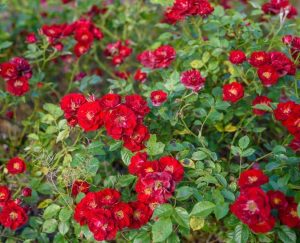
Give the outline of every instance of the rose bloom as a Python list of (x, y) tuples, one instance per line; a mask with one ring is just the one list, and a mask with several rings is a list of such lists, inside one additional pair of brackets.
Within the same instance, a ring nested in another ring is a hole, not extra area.
[(150, 95), (150, 98), (153, 106), (157, 107), (160, 106), (167, 101), (168, 95), (167, 93), (162, 90), (155, 90), (157, 91), (152, 91)]
[(122, 229), (130, 226), (131, 224), (131, 219), (133, 214), (133, 210), (129, 204), (128, 203), (120, 202), (119, 202), (112, 207), (113, 216), (115, 220), (115, 222), (119, 229)]
[(27, 78), (25, 77), (21, 77), (16, 79), (11, 79), (6, 82), (6, 91), (12, 95), (15, 96), (22, 96), (28, 92), (29, 90), (29, 83)]
[(243, 189), (249, 187), (256, 187), (260, 186), (269, 182), (269, 178), (261, 170), (257, 169), (250, 169), (242, 172), (238, 180), (238, 184), (241, 189)]
[(25, 197), (31, 197), (32, 193), (32, 189), (28, 187), (26, 187), (22, 189), (22, 196)]
[(131, 136), (123, 136), (124, 146), (132, 152), (140, 151), (141, 150), (145, 148), (145, 147), (144, 143), (150, 138), (150, 134), (147, 127), (142, 124), (138, 124), (135, 128)]
[[(265, 227), (265, 222), (269, 220), (271, 216), (271, 209), (269, 203), (268, 198), (264, 191), (257, 187), (252, 187), (244, 190), (236, 200), (230, 207), (230, 211), (239, 219), (245, 224), (249, 226), (254, 226), (259, 227), (254, 230), (257, 232), (263, 231)], [(267, 227), (269, 232), (271, 227)], [(262, 226), (260, 229), (259, 225), (261, 224)]]
[(297, 208), (297, 203), (293, 202), (289, 202), (287, 206), (279, 210), (279, 217), (281, 224), (283, 224), (291, 228), (293, 228), (299, 226), (300, 222), (300, 218), (298, 217)]
[(289, 146), (293, 151), (298, 152), (300, 151), (300, 137), (296, 138), (294, 138), (289, 145)]
[(147, 73), (141, 71), (141, 69), (137, 69), (137, 70), (134, 75), (134, 80), (140, 82), (140, 83), (144, 83), (146, 81), (147, 77)]
[(249, 225), (249, 227), (253, 232), (257, 233), (261, 233), (263, 234), (269, 232), (274, 228), (276, 221), (274, 217), (272, 216), (271, 215), (268, 219), (261, 221), (258, 223)]
[(10, 198), (10, 191), (7, 186), (0, 186), (0, 203), (2, 203), (8, 201)]
[(244, 95), (244, 90), (243, 85), (237, 82), (233, 82), (229, 84), (225, 84), (223, 87), (223, 100), (225, 101), (229, 101), (233, 103), (235, 103), (241, 99)]
[(172, 179), (177, 182), (179, 182), (183, 179), (184, 173), (184, 169), (181, 163), (177, 160), (170, 156), (165, 156), (160, 158), (158, 163), (161, 171), (163, 172), (167, 172), (172, 175)]
[(267, 65), (265, 66), (260, 67), (257, 71), (258, 76), (264, 86), (269, 87), (277, 83), (279, 78), (279, 76), (276, 70), (276, 69), (273, 68), (273, 66)]
[(134, 202), (132, 202), (129, 204), (133, 210), (133, 211), (130, 228), (134, 229), (138, 229), (142, 227), (144, 225), (148, 223), (152, 215), (152, 212), (148, 205), (143, 203), (144, 202), (136, 201)]
[(246, 61), (246, 56), (244, 52), (240, 50), (232, 50), (229, 54), (229, 61), (233, 64), (240, 64)]
[(89, 192), (90, 184), (85, 181), (80, 180), (76, 180), (73, 182), (72, 189), (72, 196), (76, 197), (79, 193), (82, 193), (87, 194)]
[(269, 199), (270, 204), (272, 208), (277, 208), (277, 209), (281, 208), (285, 208), (288, 204), (288, 203), (285, 197), (284, 193), (283, 193), (280, 191), (275, 191), (271, 190), (267, 192), (267, 195)]
[(3, 79), (7, 80), (12, 79), (16, 79), (18, 76), (18, 70), (16, 65), (12, 63), (8, 62), (5, 62), (0, 64), (0, 75)]
[(286, 75), (295, 75), (296, 71), (296, 67), (294, 63), (283, 53), (279, 52), (271, 52), (269, 53), (270, 57), (270, 61), (271, 65), (277, 72), (280, 77), (282, 77)]
[(205, 78), (202, 77), (200, 72), (197, 70), (193, 69), (191, 70), (186, 71), (182, 73), (181, 72), (180, 80), (183, 85), (188, 89), (190, 89), (194, 91), (195, 92), (197, 92), (204, 87), (205, 82)]
[(125, 105), (131, 109), (131, 110), (135, 112), (135, 114), (142, 118), (150, 112), (150, 109), (147, 104), (146, 100), (144, 100), (141, 96), (137, 94), (132, 94), (134, 95), (127, 95), (125, 98)]
[(24, 77), (28, 79), (30, 79), (32, 76), (32, 71), (31, 67), (29, 63), (25, 58), (19, 57), (13, 57), (10, 61), (10, 63), (14, 64), (16, 67), (18, 71), (18, 77)]
[(288, 102), (280, 103), (278, 104), (276, 109), (274, 111), (274, 115), (276, 119), (276, 120), (281, 121), (287, 120), (291, 114), (293, 110), (296, 106), (296, 103), (292, 101), (286, 101)]
[(88, 52), (91, 46), (89, 45), (91, 44), (79, 43), (79, 42), (74, 46), (74, 50), (73, 50), (76, 56), (79, 57), (80, 57)]
[(100, 105), (104, 111), (105, 112), (112, 110), (114, 107), (118, 106), (121, 102), (122, 97), (120, 95), (116, 94), (107, 94), (98, 99), (98, 101)]
[(87, 102), (80, 106), (77, 113), (78, 123), (81, 128), (85, 131), (94, 131), (100, 128), (103, 124), (103, 116), (102, 109), (98, 101), (93, 101), (91, 102)]
[(21, 227), (27, 223), (28, 219), (28, 217), (24, 209), (12, 201), (6, 203), (0, 212), (0, 224), (1, 224), (6, 228), (10, 228), (11, 230), (15, 230)]
[(37, 42), (37, 38), (35, 34), (35, 33), (32, 32), (30, 33), (26, 36), (26, 43), (31, 44), (36, 43)]
[[(254, 106), (258, 104), (265, 105), (269, 106), (270, 108), (270, 102), (271, 104), (272, 100), (265, 96), (257, 96), (252, 102), (252, 106)], [(253, 113), (258, 116), (261, 116), (265, 114), (266, 112), (265, 110), (257, 109), (258, 108), (253, 108)]]
[(129, 173), (135, 175), (139, 175), (139, 172), (142, 167), (142, 163), (143, 164), (148, 161), (148, 157), (147, 153), (143, 152), (139, 152), (132, 156), (128, 168)]
[(148, 174), (157, 172), (161, 172), (160, 167), (159, 169), (159, 164), (157, 160), (153, 161), (147, 161), (140, 165), (140, 167), (138, 171), (138, 175), (139, 177), (143, 177)]
[(252, 53), (249, 59), (249, 63), (254, 67), (260, 67), (266, 65), (270, 63), (270, 57), (268, 53), (263, 51), (257, 51)]
[(119, 192), (116, 190), (108, 188), (107, 188), (97, 192), (97, 194), (98, 202), (103, 206), (111, 206), (118, 202), (119, 202), (121, 196)]
[(13, 174), (20, 174), (24, 172), (25, 172), (26, 168), (26, 164), (25, 163), (22, 159), (18, 157), (13, 157), (15, 158), (10, 159), (6, 165), (6, 167), (8, 171), (8, 173)]

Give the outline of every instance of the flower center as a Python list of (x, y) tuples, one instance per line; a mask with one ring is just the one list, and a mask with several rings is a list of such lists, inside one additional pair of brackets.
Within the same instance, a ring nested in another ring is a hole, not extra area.
[(12, 220), (16, 220), (18, 218), (18, 214), (17, 213), (13, 211), (13, 212), (10, 213), (9, 216)]
[(298, 216), (297, 211), (295, 210), (291, 210), (290, 213), (291, 216), (295, 218), (299, 217)]
[(257, 181), (259, 179), (255, 176), (249, 176), (248, 179), (249, 183), (253, 183)]
[(140, 219), (141, 213), (140, 211), (135, 211), (133, 215), (134, 219)]
[(0, 193), (0, 199), (5, 199), (5, 194), (4, 193)]
[(86, 117), (90, 122), (94, 117), (94, 113), (92, 112), (87, 112)]
[(278, 205), (279, 204), (281, 203), (281, 199), (277, 198), (273, 198), (275, 199), (273, 200), (274, 204)]
[(22, 87), (23, 85), (24, 84), (20, 81), (18, 80), (14, 82), (14, 87)]
[(253, 213), (259, 210), (258, 209), (258, 208), (256, 203), (252, 200), (251, 200), (247, 202), (246, 210), (247, 210)]
[(14, 163), (13, 166), (13, 168), (17, 170), (20, 169), (20, 164), (18, 163)]
[(119, 210), (121, 211), (116, 212), (116, 216), (120, 219), (124, 218), (124, 214), (123, 211)]
[(269, 72), (265, 72), (264, 71), (263, 76), (268, 79), (271, 77), (271, 73)]
[(231, 94), (236, 95), (238, 94), (237, 90), (235, 88), (231, 88), (229, 91)]
[(146, 188), (144, 191), (144, 192), (146, 195), (150, 195), (152, 193), (152, 189), (150, 188)]

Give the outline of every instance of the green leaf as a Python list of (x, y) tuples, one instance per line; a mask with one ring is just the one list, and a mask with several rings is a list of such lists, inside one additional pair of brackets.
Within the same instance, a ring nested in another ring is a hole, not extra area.
[(253, 153), (254, 155), (255, 149), (251, 148), (248, 148), (248, 149), (242, 152), (241, 156), (244, 157), (248, 157), (252, 155)]
[(72, 217), (73, 211), (68, 208), (65, 208), (61, 209), (61, 210), (59, 214), (59, 220), (63, 222), (66, 222), (67, 221)]
[(47, 104), (44, 104), (43, 109), (49, 112), (53, 117), (57, 119), (58, 118), (62, 116), (63, 115), (63, 111), (61, 110), (59, 106), (49, 103), (45, 103)]
[(285, 243), (295, 243), (297, 238), (297, 237), (294, 231), (286, 226), (281, 226), (278, 231), (278, 236), (281, 241)]
[(226, 216), (229, 211), (229, 203), (223, 203), (221, 204), (217, 204), (214, 210), (214, 213), (217, 219), (218, 220), (219, 220)]
[(135, 237), (133, 241), (133, 243), (150, 243), (151, 241), (150, 236), (148, 232), (139, 232)]
[(172, 216), (173, 216), (174, 220), (181, 226), (185, 228), (188, 228), (189, 230), (189, 215), (188, 213), (184, 208), (180, 207), (176, 207), (174, 212)]
[(90, 143), (87, 148), (89, 153), (89, 154), (94, 155), (105, 155), (104, 146), (104, 144), (100, 141), (97, 141)]
[(152, 229), (152, 236), (153, 242), (161, 242), (167, 239), (172, 232), (172, 222), (170, 218), (161, 218), (153, 224)]
[(46, 233), (50, 233), (48, 234), (55, 232), (55, 231), (57, 228), (57, 224), (58, 224), (56, 219), (49, 219), (45, 221), (42, 227), (42, 231)]
[(69, 223), (65, 222), (60, 222), (58, 226), (59, 232), (63, 235), (64, 235), (68, 232), (70, 227), (69, 228)]
[(130, 163), (131, 158), (133, 155), (133, 153), (132, 152), (125, 148), (124, 147), (121, 151), (121, 157), (123, 162), (127, 167)]
[(186, 200), (187, 199), (193, 195), (194, 191), (195, 190), (191, 187), (187, 186), (183, 186), (176, 189), (176, 199), (180, 201)]
[(130, 175), (123, 175), (118, 178), (118, 186), (122, 187), (126, 187), (133, 183), (136, 178), (137, 177), (132, 175), (128, 174)]
[(153, 217), (170, 217), (172, 214), (174, 209), (173, 209), (172, 205), (168, 204), (162, 204), (155, 208), (154, 214), (153, 212)]
[(45, 209), (43, 216), (44, 219), (48, 219), (53, 218), (56, 216), (60, 209), (60, 206), (56, 204), (53, 204), (49, 206)]
[(248, 136), (243, 136), (245, 137), (240, 138), (238, 143), (240, 148), (243, 150), (247, 148), (250, 142), (250, 140)]
[(250, 233), (248, 228), (247, 226), (243, 224), (240, 224), (236, 226), (234, 233), (234, 241), (237, 243), (247, 243), (249, 237), (249, 233)]
[(201, 201), (194, 205), (194, 206), (191, 213), (189, 214), (192, 216), (198, 216), (203, 217), (203, 218), (207, 216), (212, 212), (213, 212), (214, 208), (215, 208), (215, 204), (211, 202), (207, 201)]
[(155, 4), (159, 4), (163, 6), (171, 6), (173, 4), (174, 0), (150, 0), (151, 3)]
[(154, 156), (157, 155), (162, 154), (164, 150), (165, 144), (161, 143), (162, 142), (157, 142), (157, 138), (156, 135), (151, 135), (150, 139), (148, 141), (146, 146), (147, 148), (147, 152), (150, 156)]
[(0, 44), (0, 50), (5, 49), (9, 47), (14, 43), (9, 41), (5, 41), (1, 43)]
[(207, 158), (208, 155), (204, 152), (202, 151), (196, 151), (198, 152), (194, 152), (192, 156), (192, 159), (195, 160), (199, 161), (200, 160), (205, 160), (203, 159)]
[(70, 131), (70, 129), (68, 128), (64, 130), (59, 132), (59, 133), (56, 139), (56, 143), (57, 143), (64, 140), (69, 137)]

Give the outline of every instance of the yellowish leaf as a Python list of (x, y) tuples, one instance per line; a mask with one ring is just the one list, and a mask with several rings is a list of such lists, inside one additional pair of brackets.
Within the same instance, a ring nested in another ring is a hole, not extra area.
[(223, 124), (216, 124), (215, 127), (219, 132), (223, 132), (224, 130), (223, 126), (221, 125)]
[(233, 125), (231, 123), (227, 125), (226, 126), (224, 130), (227, 132), (231, 132), (229, 133), (237, 131), (237, 127)]
[(192, 216), (190, 219), (190, 225), (192, 230), (195, 231), (202, 229), (204, 226), (205, 222), (204, 218), (196, 216)]
[(53, 200), (51, 199), (45, 199), (45, 200), (41, 202), (38, 204), (38, 208), (40, 209), (48, 207), (48, 205), (52, 203)]
[(180, 163), (185, 167), (191, 168), (195, 168), (195, 164), (193, 160), (189, 159), (182, 159), (184, 160), (180, 160)]

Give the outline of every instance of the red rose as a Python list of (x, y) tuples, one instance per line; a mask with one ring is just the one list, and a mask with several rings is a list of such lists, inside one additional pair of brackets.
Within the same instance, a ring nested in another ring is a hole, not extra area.
[(296, 138), (294, 138), (289, 145), (289, 146), (293, 151), (298, 152), (300, 151), (300, 137)]
[(50, 26), (48, 25), (43, 25), (42, 28), (42, 32), (45, 36), (56, 39), (61, 37), (62, 34), (64, 29), (67, 26), (65, 25), (61, 25), (55, 24)]
[(136, 126), (137, 122), (137, 118), (134, 112), (126, 106), (121, 104), (113, 109), (110, 114), (108, 114), (106, 118), (105, 125), (107, 132), (108, 135), (115, 139), (121, 139), (122, 136), (125, 135), (129, 136), (133, 134), (135, 126)]
[(31, 32), (33, 33), (29, 33), (26, 37), (26, 43), (31, 44), (32, 44), (37, 42), (37, 38), (35, 34), (36, 33)]
[(111, 206), (116, 203), (119, 202), (121, 196), (119, 192), (116, 190), (108, 188), (102, 190), (98, 192), (97, 191), (97, 196), (99, 203), (103, 206)]
[(18, 71), (18, 76), (20, 77), (22, 76), (28, 79), (30, 79), (32, 76), (32, 71), (31, 67), (29, 63), (25, 58), (19, 57), (15, 57), (11, 59), (10, 62), (11, 63), (15, 65)]
[(92, 33), (93, 33), (95, 39), (100, 40), (104, 38), (104, 34), (103, 33), (99, 28), (94, 26), (92, 29)]
[(283, 103), (279, 103), (274, 111), (274, 115), (276, 119), (276, 120), (280, 121), (284, 121), (284, 120), (288, 119), (296, 105), (295, 102), (291, 101), (290, 101)]
[(299, 112), (295, 113), (297, 112), (291, 114), (288, 119), (284, 121), (283, 125), (288, 129), (288, 131), (296, 137), (300, 137), (300, 110), (299, 108)]
[(78, 123), (80, 127), (86, 131), (94, 131), (100, 128), (103, 124), (103, 116), (102, 109), (98, 101), (93, 101), (91, 102), (87, 102), (80, 106), (77, 113)]
[(184, 174), (184, 170), (182, 165), (181, 165), (179, 161), (170, 156), (160, 157), (158, 164), (159, 162), (159, 167), (162, 172), (167, 172), (171, 174), (174, 181), (179, 182), (183, 179)]
[(147, 73), (141, 71), (141, 69), (137, 69), (137, 70), (134, 76), (134, 80), (139, 82), (144, 83), (146, 81), (147, 77)]
[(279, 52), (270, 52), (269, 55), (270, 55), (270, 59), (271, 65), (277, 72), (280, 77), (287, 75), (295, 75), (296, 71), (296, 67), (294, 63), (283, 53)]
[(8, 173), (13, 174), (20, 174), (24, 172), (25, 172), (26, 168), (26, 164), (25, 163), (22, 159), (18, 157), (13, 157), (15, 158), (10, 159), (6, 165), (6, 167), (8, 171)]
[(9, 228), (12, 230), (15, 230), (26, 224), (28, 220), (28, 217), (24, 209), (12, 201), (10, 201), (5, 204), (0, 213), (0, 225), (1, 223), (4, 227)]
[(161, 46), (155, 50), (154, 51), (153, 53), (155, 57), (155, 68), (166, 68), (170, 66), (172, 62), (176, 57), (176, 53), (175, 49), (172, 46), (166, 45), (162, 46)]
[(6, 82), (6, 91), (10, 93), (12, 95), (17, 96), (21, 96), (28, 92), (29, 90), (29, 84), (28, 79), (24, 77), (22, 77), (15, 79), (11, 79)]
[(243, 85), (237, 82), (233, 82), (229, 84), (225, 84), (223, 87), (223, 100), (225, 101), (229, 101), (233, 103), (237, 102), (238, 101), (242, 98), (243, 98), (244, 94), (244, 90)]
[(82, 44), (86, 44), (89, 45), (93, 42), (94, 38), (94, 36), (90, 31), (89, 29), (85, 28), (80, 28), (75, 30), (75, 34), (74, 36), (75, 40)]
[(200, 72), (197, 70), (193, 69), (191, 70), (186, 71), (182, 73), (181, 72), (180, 80), (183, 85), (188, 89), (190, 89), (194, 91), (195, 92), (197, 92), (204, 87), (205, 82), (205, 78), (202, 77)]
[(244, 189), (250, 187), (257, 187), (269, 182), (269, 178), (261, 170), (257, 169), (250, 169), (242, 172), (239, 178), (238, 183), (239, 187), (242, 189)]
[(147, 104), (146, 100), (144, 100), (141, 96), (137, 94), (132, 94), (134, 95), (127, 95), (125, 98), (125, 105), (135, 112), (139, 117), (143, 117), (146, 115), (150, 112), (150, 109)]
[(249, 63), (254, 67), (260, 67), (266, 65), (268, 65), (270, 62), (270, 58), (269, 54), (263, 51), (257, 51), (252, 53), (249, 59)]
[(26, 187), (22, 189), (22, 196), (25, 197), (31, 197), (32, 193), (32, 189), (27, 187)]
[(257, 187), (252, 187), (250, 188), (246, 188), (240, 195), (236, 200), (230, 207), (230, 211), (239, 219), (245, 224), (250, 225), (254, 225), (266, 221), (270, 218), (271, 209), (269, 203), (268, 198), (264, 191)]
[(146, 175), (147, 174), (158, 172), (162, 172), (159, 169), (159, 165), (158, 161), (147, 161), (141, 164), (139, 169), (138, 172), (138, 176), (142, 177)]
[(119, 202), (112, 207), (113, 217), (114, 215), (115, 222), (119, 229), (122, 229), (130, 226), (131, 224), (131, 219), (133, 214), (133, 210), (129, 204), (123, 202)]
[(162, 90), (157, 90), (152, 92), (151, 91), (150, 97), (152, 104), (152, 105), (157, 107), (162, 105), (165, 101), (166, 103), (167, 97), (168, 99), (168, 94)]
[(5, 62), (5, 63), (0, 64), (0, 76), (4, 79), (8, 80), (9, 79), (16, 79), (18, 76), (18, 70), (15, 64), (9, 62)]
[[(258, 104), (262, 105), (266, 105), (270, 107), (270, 102), (271, 104), (272, 100), (265, 96), (257, 96), (252, 102), (252, 106), (254, 106)], [(253, 108), (253, 113), (258, 116), (261, 116), (265, 114), (266, 112), (265, 110), (257, 109), (258, 108)]]
[(90, 44), (77, 43), (74, 47), (74, 52), (77, 57), (79, 57), (85, 54), (89, 51), (90, 47)]
[(288, 202), (290, 203), (285, 207), (279, 210), (279, 217), (281, 224), (283, 224), (291, 228), (297, 227), (300, 223), (300, 218), (298, 217), (297, 208), (297, 203), (292, 202)]
[(153, 69), (157, 68), (156, 67), (156, 57), (152, 51), (147, 50), (141, 53), (137, 56), (138, 61), (145, 67)]
[(234, 50), (229, 53), (229, 59), (232, 64), (240, 64), (246, 61), (246, 56), (244, 52), (240, 50)]
[(82, 193), (87, 194), (89, 192), (90, 184), (85, 181), (80, 180), (76, 180), (73, 182), (72, 189), (72, 196), (76, 197), (79, 193)]
[(273, 190), (267, 192), (267, 193), (271, 207), (274, 208), (285, 208), (288, 204), (288, 202), (287, 202), (284, 194), (280, 191), (271, 191)]
[(8, 201), (10, 198), (10, 191), (7, 186), (0, 186), (0, 203), (2, 203)]
[(99, 241), (108, 240), (114, 240), (116, 236), (116, 234), (118, 230), (113, 219), (110, 211), (106, 209), (98, 209), (91, 211), (93, 212), (89, 212), (88, 221), (88, 226), (90, 230), (94, 235), (95, 240)]
[(77, 124), (77, 114), (78, 110), (83, 104), (87, 102), (86, 98), (82, 94), (78, 93), (71, 93), (66, 95), (61, 99), (60, 104), (61, 109), (63, 110), (65, 114), (65, 118), (69, 121), (69, 125), (71, 121), (73, 126)]
[(277, 83), (279, 78), (279, 76), (276, 70), (276, 69), (273, 68), (273, 66), (268, 65), (260, 67), (257, 71), (257, 75), (258, 73), (259, 78), (264, 86), (269, 87)]
[(269, 232), (274, 228), (276, 221), (274, 217), (271, 216), (267, 219), (259, 222), (258, 223), (249, 225), (249, 228), (255, 233), (265, 233)]
[(115, 71), (114, 74), (121, 79), (126, 80), (129, 78), (130, 74), (128, 71), (123, 72), (117, 71)]
[(292, 35), (286, 35), (282, 37), (282, 42), (287, 45), (290, 45), (292, 43), (293, 37)]
[(156, 202), (161, 203), (165, 203), (172, 196), (175, 189), (175, 183), (172, 178), (172, 177), (169, 173), (163, 172), (156, 172), (152, 173), (149, 173), (144, 176), (137, 181), (135, 189), (138, 195), (138, 200), (146, 203), (153, 198)]
[(139, 175), (139, 172), (142, 167), (142, 164), (146, 162), (148, 157), (147, 153), (143, 152), (138, 152), (131, 158), (130, 163), (128, 167), (129, 173), (135, 175)]
[(141, 150), (145, 148), (145, 147), (144, 143), (150, 138), (150, 134), (147, 127), (142, 124), (138, 124), (135, 128), (131, 136), (123, 136), (124, 146), (132, 152), (140, 151)]
[(130, 228), (134, 229), (138, 229), (142, 227), (144, 225), (148, 223), (152, 215), (152, 212), (147, 204), (145, 204), (139, 201), (135, 201), (137, 202), (130, 202), (129, 204), (133, 210), (132, 220), (131, 223)]

